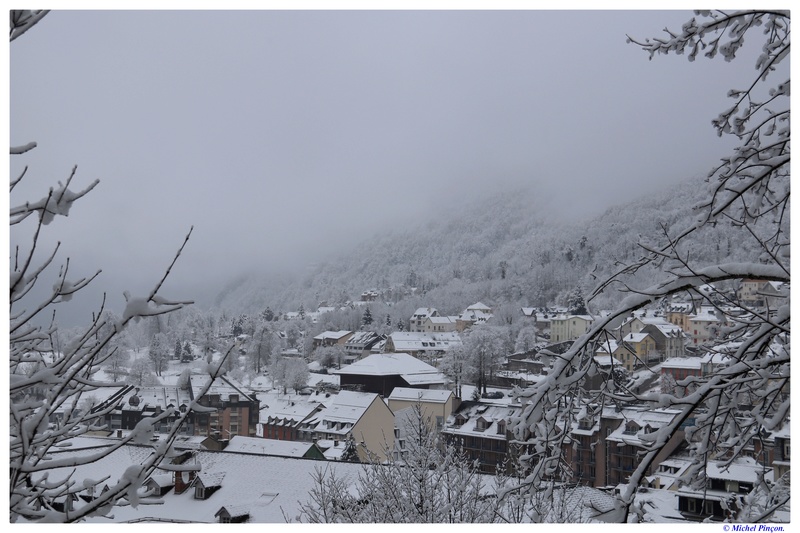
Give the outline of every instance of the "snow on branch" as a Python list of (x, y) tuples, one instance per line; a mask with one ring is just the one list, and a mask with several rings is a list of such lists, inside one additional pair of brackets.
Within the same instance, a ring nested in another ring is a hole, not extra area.
[(30, 150), (31, 150), (37, 146), (37, 142), (30, 142), (24, 145), (10, 148), (10, 155), (17, 155), (22, 154)]
[(17, 38), (22, 35), (44, 18), (49, 12), (49, 10), (12, 10), (10, 13), (10, 41), (13, 41)]
[(78, 192), (74, 192), (68, 189), (68, 187), (76, 172), (78, 166), (75, 166), (65, 184), (59, 183), (58, 188), (51, 188), (48, 195), (38, 201), (32, 202), (27, 202), (20, 206), (10, 208), (11, 224), (13, 225), (19, 223), (33, 213), (39, 213), (40, 218), (42, 225), (47, 225), (53, 220), (56, 215), (68, 216), (70, 210), (74, 202), (87, 194), (100, 182), (97, 179), (84, 189)]

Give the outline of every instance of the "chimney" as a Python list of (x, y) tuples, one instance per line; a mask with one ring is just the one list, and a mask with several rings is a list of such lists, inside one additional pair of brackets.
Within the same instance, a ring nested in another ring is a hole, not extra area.
[(183, 493), (186, 489), (190, 487), (196, 476), (196, 471), (175, 471), (175, 483), (174, 490), (175, 494), (179, 494)]

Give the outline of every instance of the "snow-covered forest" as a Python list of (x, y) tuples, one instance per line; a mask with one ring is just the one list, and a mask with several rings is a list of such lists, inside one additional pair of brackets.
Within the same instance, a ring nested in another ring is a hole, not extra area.
[[(588, 218), (578, 212), (554, 220), (543, 215), (545, 201), (532, 189), (512, 189), (474, 200), (458, 209), (442, 212), (429, 222), (378, 235), (361, 243), (343, 243), (343, 254), (320, 263), (293, 278), (273, 280), (256, 275), (242, 276), (221, 289), (215, 306), (229, 315), (244, 313), (254, 315), (267, 307), (276, 311), (315, 310), (322, 302), (335, 307), (360, 299), (362, 292), (378, 291), (377, 315), (406, 319), (419, 306), (434, 306), (443, 314), (455, 314), (473, 302), (481, 301), (508, 308), (562, 306), (577, 288), (587, 295), (600, 281), (612, 273), (617, 262), (626, 262), (642, 253), (641, 244), (657, 240), (664, 230), (689, 224), (697, 214), (693, 210), (698, 189), (704, 187), (702, 176), (684, 179), (680, 185), (642, 196), (640, 200), (614, 206), (599, 216)], [(753, 255), (754, 247), (741, 228), (729, 224), (701, 232), (682, 248), (701, 261), (741, 261)], [(612, 308), (622, 297), (618, 291), (607, 291), (589, 304), (593, 311)], [(650, 284), (657, 269), (650, 268), (640, 271), (633, 281), (645, 286)], [(391, 308), (380, 305), (383, 301), (393, 304)], [(564, 205), (564, 211), (570, 214), (570, 205)]]

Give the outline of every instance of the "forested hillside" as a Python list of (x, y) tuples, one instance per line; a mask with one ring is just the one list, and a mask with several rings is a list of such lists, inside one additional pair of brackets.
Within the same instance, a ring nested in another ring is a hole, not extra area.
[[(699, 191), (707, 187), (702, 179), (692, 179), (627, 204), (615, 206), (596, 217), (586, 218), (580, 212), (570, 213), (570, 205), (560, 206), (561, 214), (554, 219), (551, 206), (533, 190), (518, 189), (502, 191), (439, 214), (424, 222), (410, 221), (407, 226), (359, 243), (352, 243), (343, 235), (341, 254), (292, 277), (243, 276), (224, 287), (217, 298), (217, 305), (229, 313), (256, 313), (268, 307), (276, 311), (297, 310), (302, 304), (306, 310), (314, 310), (322, 301), (332, 306), (358, 299), (365, 290), (377, 290), (382, 301), (390, 301), (404, 309), (433, 305), (443, 314), (455, 314), (473, 302), (482, 301), (494, 306), (510, 305), (534, 307), (563, 304), (569, 294), (578, 289), (588, 295), (601, 280), (613, 273), (618, 261), (627, 262), (642, 253), (640, 243), (656, 242), (667, 231), (693, 223), (693, 209)], [(700, 262), (752, 257), (753, 250), (742, 249), (740, 230), (732, 226), (713, 233), (699, 234), (685, 252)], [(588, 304), (592, 312), (611, 306), (623, 296), (612, 289)], [(634, 279), (642, 287), (652, 284), (653, 273), (645, 268)]]

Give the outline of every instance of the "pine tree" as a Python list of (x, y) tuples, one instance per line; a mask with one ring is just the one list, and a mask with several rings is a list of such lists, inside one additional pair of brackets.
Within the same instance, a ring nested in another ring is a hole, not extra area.
[(176, 339), (175, 344), (173, 356), (173, 359), (178, 360), (182, 359), (181, 358), (183, 348), (179, 339)]
[(570, 295), (567, 303), (568, 311), (569, 315), (587, 315), (588, 313), (584, 299), (580, 288), (576, 288)]

